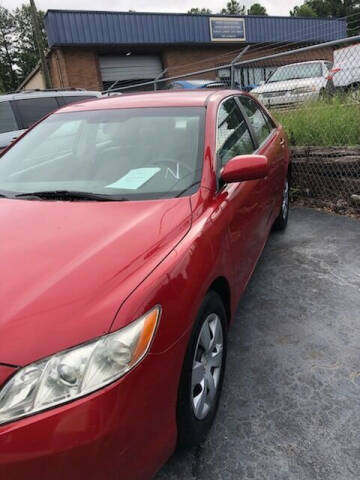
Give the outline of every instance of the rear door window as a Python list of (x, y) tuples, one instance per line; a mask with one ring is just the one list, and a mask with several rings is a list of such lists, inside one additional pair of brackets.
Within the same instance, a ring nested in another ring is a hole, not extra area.
[(249, 97), (240, 97), (240, 100), (243, 107), (253, 129), (257, 140), (260, 146), (270, 135), (275, 127), (272, 121), (255, 101)]
[(19, 129), (15, 116), (11, 106), (10, 102), (6, 101), (7, 102), (0, 102), (0, 134), (3, 133), (20, 130)]
[(234, 98), (230, 98), (222, 103), (218, 110), (217, 133), (217, 156), (220, 163), (219, 167), (224, 166), (229, 160), (235, 156), (249, 154), (253, 153), (255, 149), (248, 126)]
[(49, 113), (57, 109), (59, 105), (55, 97), (46, 97), (42, 98), (36, 98), (20, 100), (14, 101), (13, 104), (17, 111), (23, 125), (23, 128), (29, 128), (33, 124)]

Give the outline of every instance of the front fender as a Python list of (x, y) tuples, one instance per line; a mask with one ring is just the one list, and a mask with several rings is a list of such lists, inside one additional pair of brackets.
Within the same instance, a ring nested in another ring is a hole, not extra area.
[(162, 313), (158, 330), (151, 348), (151, 353), (161, 353), (170, 348), (185, 335), (190, 332), (200, 306), (210, 286), (217, 277), (225, 277), (230, 285), (232, 273), (229, 269), (229, 262), (225, 260), (229, 255), (229, 247), (227, 235), (227, 228), (219, 224), (224, 222), (224, 217), (218, 214), (222, 204), (218, 204), (203, 208), (198, 217), (195, 213), (192, 227), (188, 233), (176, 247), (151, 274), (136, 289), (127, 299), (121, 307), (112, 326), (112, 331), (123, 327), (143, 314), (157, 304), (162, 305)]

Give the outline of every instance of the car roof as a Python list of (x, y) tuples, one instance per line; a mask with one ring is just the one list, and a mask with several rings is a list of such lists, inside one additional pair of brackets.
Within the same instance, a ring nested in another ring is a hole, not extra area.
[(211, 96), (220, 100), (227, 96), (240, 93), (240, 90), (214, 89), (195, 89), (193, 90), (171, 90), (156, 92), (146, 92), (142, 93), (126, 94), (119, 96), (115, 96), (77, 103), (73, 103), (60, 109), (59, 112), (63, 113), (88, 110), (100, 110), (125, 108), (174, 107), (197, 107), (206, 106)]
[(212, 84), (223, 83), (223, 82), (215, 80), (199, 79), (195, 80), (177, 80), (173, 82), (179, 84), (196, 85), (200, 86), (205, 85)]
[(57, 90), (49, 91), (33, 90), (23, 91), (23, 92), (0, 95), (0, 102), (9, 101), (37, 98), (62, 97), (63, 96), (88, 96), (90, 95), (100, 97), (100, 91), (76, 90)]
[(175, 80), (174, 83), (178, 83), (180, 84), (187, 83), (195, 85), (201, 85), (205, 83), (209, 83), (213, 82), (210, 80), (202, 79), (198, 79), (196, 80)]
[(321, 60), (316, 60), (301, 62), (293, 63), (284, 65), (278, 68), (282, 68), (296, 65), (300, 65), (316, 63), (323, 62), (327, 62), (332, 63), (328, 60), (324, 60), (325, 59)]

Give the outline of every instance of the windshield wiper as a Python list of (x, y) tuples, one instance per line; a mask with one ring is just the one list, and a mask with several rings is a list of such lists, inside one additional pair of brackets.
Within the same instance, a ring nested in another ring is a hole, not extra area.
[(13, 192), (2, 190), (0, 193), (0, 198), (10, 198), (10, 199), (14, 198), (14, 192)]
[(178, 194), (177, 193), (176, 197), (179, 197), (186, 193), (187, 191), (191, 189), (197, 185), (201, 183), (201, 181), (197, 181), (193, 183), (183, 190)]
[(76, 191), (60, 190), (56, 190), (52, 191), (41, 191), (26, 193), (22, 193), (15, 195), (15, 198), (19, 198), (33, 200), (41, 199), (48, 200), (63, 200), (74, 201), (78, 200), (93, 201), (126, 201), (127, 199), (123, 197), (118, 197), (110, 195), (104, 194), (100, 194), (89, 192)]

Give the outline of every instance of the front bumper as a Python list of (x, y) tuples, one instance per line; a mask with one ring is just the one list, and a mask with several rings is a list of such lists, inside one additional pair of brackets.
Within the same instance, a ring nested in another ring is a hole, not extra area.
[(150, 354), (131, 372), (115, 383), (89, 396), (73, 402), (15, 422), (0, 426), (0, 479), (13, 480), (62, 480), (66, 479), (109, 480), (144, 480), (152, 477), (173, 451), (176, 441), (176, 403), (178, 383), (185, 346), (185, 342), (180, 342), (163, 354)]
[(290, 94), (288, 91), (286, 94), (279, 96), (267, 97), (262, 94), (257, 95), (258, 100), (264, 104), (267, 108), (276, 107), (281, 107), (294, 105), (305, 102), (310, 101), (314, 101), (319, 99), (319, 92), (313, 92), (298, 94)]

